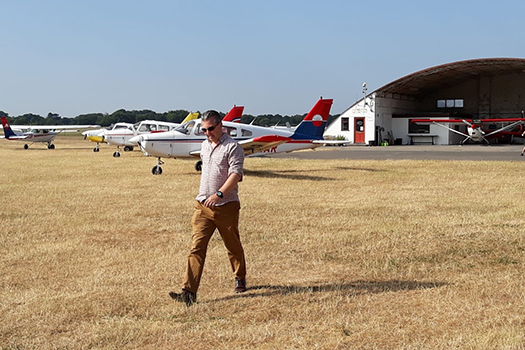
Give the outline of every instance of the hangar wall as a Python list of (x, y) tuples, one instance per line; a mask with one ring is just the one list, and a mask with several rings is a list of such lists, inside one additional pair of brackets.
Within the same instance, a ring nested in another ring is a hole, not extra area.
[[(377, 143), (384, 139), (402, 139), (402, 144), (408, 144), (410, 140), (409, 133), (409, 114), (422, 118), (432, 115), (448, 115), (452, 118), (514, 118), (521, 117), (522, 110), (525, 110), (525, 69), (519, 69), (509, 73), (503, 73), (496, 71), (489, 73), (481, 71), (467, 74), (471, 76), (452, 85), (445, 79), (437, 86), (423, 93), (417, 90), (421, 87), (426, 88), (419, 80), (419, 86), (408, 86), (407, 92), (414, 90), (413, 96), (384, 92), (378, 89), (364, 99), (359, 100), (342, 113), (325, 131), (325, 138), (338, 138), (343, 137), (352, 143), (370, 144), (371, 141)], [(436, 135), (434, 139), (436, 144), (459, 144), (465, 137), (436, 125), (430, 125), (428, 134)], [(358, 135), (355, 122), (356, 118), (365, 120), (364, 140), (360, 137), (358, 143), (356, 139)], [(466, 132), (466, 125), (454, 125), (455, 130)], [(459, 101), (458, 106), (448, 106), (448, 101)], [(499, 62), (496, 58), (487, 62)], [(447, 104), (443, 106), (445, 100)]]

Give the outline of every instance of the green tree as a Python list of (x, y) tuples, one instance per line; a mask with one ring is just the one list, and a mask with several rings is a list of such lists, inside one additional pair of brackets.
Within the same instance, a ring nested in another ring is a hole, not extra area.
[(78, 115), (77, 117), (73, 118), (73, 123), (71, 124), (90, 125), (94, 125), (98, 124), (98, 118), (100, 118), (104, 116), (104, 114), (100, 113), (92, 113), (90, 114), (86, 114)]

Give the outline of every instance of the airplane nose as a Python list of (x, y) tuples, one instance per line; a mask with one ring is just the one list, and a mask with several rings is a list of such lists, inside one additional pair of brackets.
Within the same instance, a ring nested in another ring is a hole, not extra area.
[(138, 145), (141, 140), (141, 136), (135, 136), (131, 137), (128, 141), (130, 143), (136, 145)]

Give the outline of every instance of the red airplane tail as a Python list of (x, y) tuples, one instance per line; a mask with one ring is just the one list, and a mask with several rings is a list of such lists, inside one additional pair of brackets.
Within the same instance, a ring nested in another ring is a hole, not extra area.
[(234, 106), (223, 119), (223, 121), (232, 122), (236, 122), (240, 123), (242, 115), (244, 108), (243, 106)]
[(5, 138), (8, 139), (13, 136), (17, 136), (16, 134), (11, 128), (8, 122), (6, 117), (0, 117), (1, 121), (4, 131)]

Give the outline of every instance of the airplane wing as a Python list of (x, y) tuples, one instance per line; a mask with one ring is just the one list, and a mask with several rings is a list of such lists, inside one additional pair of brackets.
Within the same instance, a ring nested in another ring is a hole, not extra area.
[(63, 130), (82, 129), (95, 128), (99, 128), (102, 126), (98, 125), (10, 125), (12, 130), (22, 131), (33, 130)]
[[(271, 148), (276, 147), (291, 140), (290, 138), (282, 136), (276, 135), (266, 135), (250, 139), (238, 141), (238, 143), (242, 146), (244, 150), (246, 155), (249, 155), (262, 152), (266, 150)], [(200, 157), (200, 150), (196, 150), (196, 151), (189, 152), (191, 156)]]
[(492, 135), (506, 130), (511, 129), (519, 125), (525, 124), (524, 123), (524, 121), (517, 121), (515, 122), (498, 129), (491, 132), (485, 135), (485, 137), (491, 136)]
[(446, 124), (453, 123), (451, 124), (458, 123), (464, 123), (466, 122), (471, 123), (473, 119), (412, 119), (411, 122), (414, 123), (419, 124), (417, 123), (426, 124), (435, 124), (437, 123)]
[(265, 135), (251, 139), (239, 141), (239, 144), (244, 148), (245, 154), (250, 155), (250, 154), (259, 153), (272, 148), (278, 146), (291, 140), (292, 139), (287, 137), (276, 135)]

